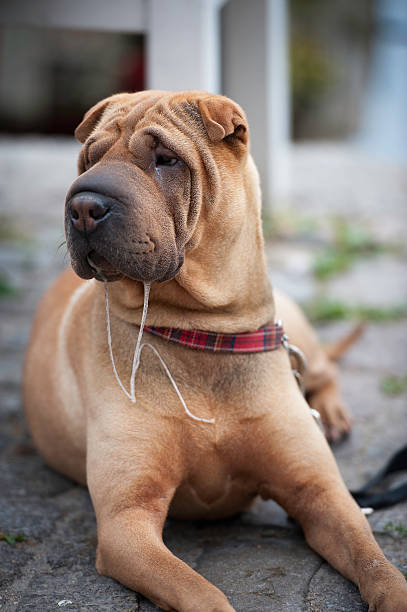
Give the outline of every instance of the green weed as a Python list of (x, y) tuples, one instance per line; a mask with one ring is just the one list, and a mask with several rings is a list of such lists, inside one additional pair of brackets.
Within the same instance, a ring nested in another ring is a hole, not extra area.
[(335, 275), (345, 272), (349, 270), (354, 261), (354, 257), (346, 252), (342, 252), (334, 247), (330, 247), (316, 255), (312, 266), (312, 270), (315, 277), (320, 280), (325, 280)]
[(381, 380), (380, 386), (381, 390), (385, 395), (392, 396), (399, 396), (407, 390), (407, 375), (403, 376), (390, 375), (385, 377)]
[(15, 287), (11, 284), (5, 275), (0, 272), (0, 298), (5, 297), (9, 297), (15, 295), (16, 291)]
[(15, 535), (15, 536), (5, 533), (0, 533), (0, 541), (2, 540), (7, 542), (10, 545), (14, 546), (16, 543), (21, 542), (25, 542), (27, 541), (27, 537), (23, 535), (19, 534)]
[(395, 321), (403, 318), (407, 316), (407, 304), (397, 305), (389, 307), (376, 307), (360, 305), (351, 305), (336, 299), (324, 298), (316, 298), (302, 305), (309, 319), (314, 322), (325, 322), (343, 320), (355, 320), (381, 322)]
[(404, 524), (400, 522), (398, 524), (394, 524), (391, 520), (389, 522), (385, 524), (384, 529), (387, 533), (388, 532), (395, 537), (402, 538), (406, 537), (407, 535), (407, 528)]
[(400, 254), (400, 249), (399, 245), (382, 243), (377, 240), (364, 228), (348, 221), (342, 218), (335, 218), (332, 222), (334, 235), (333, 242), (315, 256), (313, 267), (313, 273), (316, 278), (320, 280), (325, 280), (350, 269), (357, 259), (365, 257), (370, 257), (376, 254), (381, 253), (388, 252)]

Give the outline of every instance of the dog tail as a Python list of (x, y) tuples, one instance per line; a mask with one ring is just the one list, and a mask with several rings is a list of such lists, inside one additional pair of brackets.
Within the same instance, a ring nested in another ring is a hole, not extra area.
[(362, 334), (365, 328), (365, 323), (360, 322), (347, 334), (342, 338), (336, 342), (324, 345), (324, 351), (330, 360), (335, 361), (339, 360), (343, 355), (359, 338)]

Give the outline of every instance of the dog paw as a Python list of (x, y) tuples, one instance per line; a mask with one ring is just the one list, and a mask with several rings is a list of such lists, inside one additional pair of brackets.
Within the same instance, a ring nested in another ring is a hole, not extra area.
[(181, 612), (199, 612), (236, 612), (226, 598), (225, 596), (224, 599), (220, 599), (219, 601), (194, 601), (191, 607), (183, 608)]
[(375, 600), (373, 604), (369, 605), (368, 612), (407, 612), (407, 590), (403, 593), (397, 593), (393, 590), (390, 592), (392, 593), (382, 594)]
[(308, 400), (311, 407), (319, 412), (321, 417), (327, 439), (331, 442), (336, 442), (342, 437), (350, 433), (352, 426), (352, 421), (350, 413), (348, 409), (342, 401), (337, 392), (328, 385), (327, 386), (313, 393)]
[(407, 583), (405, 577), (397, 570), (391, 566), (390, 576), (382, 577), (373, 583), (372, 594), (369, 593), (365, 600), (369, 602), (369, 612), (407, 612)]

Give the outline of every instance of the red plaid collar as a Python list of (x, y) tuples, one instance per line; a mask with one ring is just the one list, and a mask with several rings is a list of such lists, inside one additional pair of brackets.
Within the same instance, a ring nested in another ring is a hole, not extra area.
[(270, 351), (278, 349), (285, 338), (284, 330), (280, 321), (276, 323), (264, 326), (257, 330), (252, 332), (246, 332), (234, 334), (225, 334), (208, 331), (198, 330), (184, 330), (175, 328), (171, 328), (148, 326), (144, 326), (144, 331), (172, 342), (194, 349), (207, 350), (215, 352), (238, 353), (250, 353)]

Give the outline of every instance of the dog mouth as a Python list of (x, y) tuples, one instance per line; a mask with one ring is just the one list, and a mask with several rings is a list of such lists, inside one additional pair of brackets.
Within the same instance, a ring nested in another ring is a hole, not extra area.
[(184, 259), (184, 252), (175, 248), (166, 250), (162, 249), (157, 256), (157, 250), (142, 256), (130, 249), (128, 243), (117, 244), (111, 240), (107, 245), (105, 240), (99, 240), (99, 245), (89, 244), (90, 240), (80, 240), (68, 233), (67, 244), (71, 259), (71, 265), (78, 276), (85, 279), (94, 278), (98, 281), (109, 282), (119, 281), (125, 278), (143, 282), (163, 282), (171, 279), (177, 274), (183, 263)]
[(86, 257), (86, 263), (91, 272), (91, 274), (96, 280), (104, 282), (112, 282), (120, 280), (126, 277), (144, 282), (146, 279), (150, 282), (163, 282), (176, 276), (182, 266), (184, 261), (184, 257), (182, 253), (179, 253), (177, 265), (174, 262), (171, 270), (165, 276), (154, 278), (154, 276), (142, 274), (136, 276), (134, 274), (122, 271), (104, 256), (94, 250), (91, 250)]
[(93, 271), (95, 279), (101, 281), (106, 281), (111, 282), (122, 279), (124, 276), (124, 274), (114, 266), (111, 262), (94, 250), (91, 250), (87, 256), (87, 262)]

